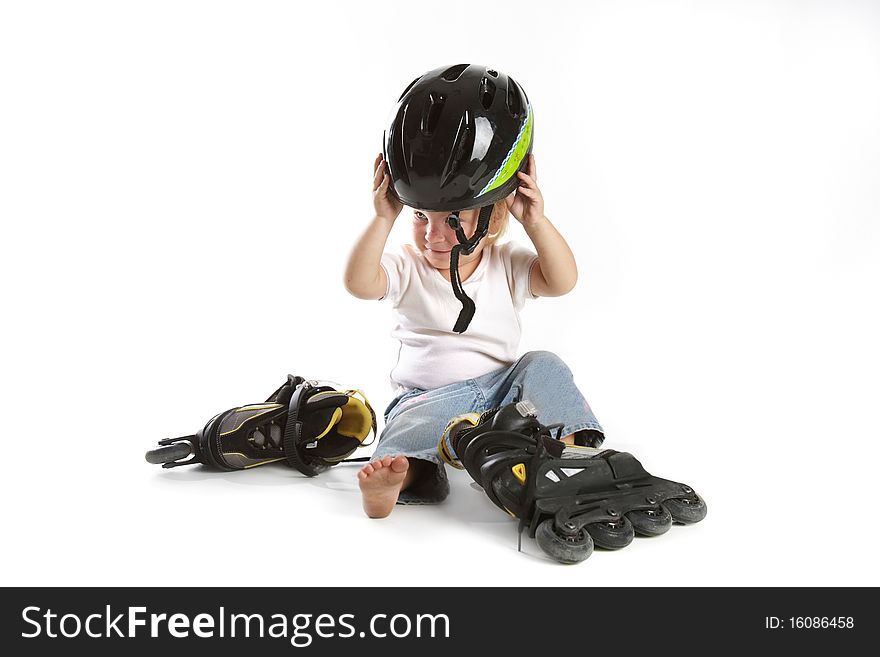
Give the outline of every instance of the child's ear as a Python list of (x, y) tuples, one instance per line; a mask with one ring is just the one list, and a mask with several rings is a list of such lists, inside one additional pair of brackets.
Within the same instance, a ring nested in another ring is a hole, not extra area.
[[(503, 200), (496, 202), (490, 218), (490, 229), (497, 229), (503, 222), (509, 212), (509, 207), (507, 204), (507, 199), (503, 199)], [(511, 198), (516, 194), (514, 192), (507, 198)]]
[(490, 219), (487, 237), (494, 240), (505, 228), (509, 210), (505, 199), (495, 203)]

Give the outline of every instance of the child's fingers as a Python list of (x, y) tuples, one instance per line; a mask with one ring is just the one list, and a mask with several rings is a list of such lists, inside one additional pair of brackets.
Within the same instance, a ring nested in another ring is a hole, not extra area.
[(529, 174), (535, 181), (537, 177), (536, 168), (536, 163), (534, 154), (529, 154), (529, 163), (528, 167), (529, 171)]
[(536, 182), (533, 178), (524, 172), (517, 172), (521, 182), (520, 187), (525, 186), (532, 188), (536, 186)]
[(386, 175), (385, 171), (383, 166), (379, 166), (374, 172), (373, 185), (373, 189), (376, 190), (381, 184), (382, 180)]
[(379, 154), (376, 159), (374, 163), (374, 173), (380, 171), (380, 170), (384, 171), (386, 169), (386, 165), (383, 158), (382, 154)]
[(388, 175), (384, 174), (382, 178), (378, 183), (374, 181), (373, 192), (384, 197), (387, 193), (390, 183), (390, 179)]
[(540, 197), (540, 191), (535, 182), (531, 178), (520, 172), (520, 184), (516, 192), (530, 199), (534, 199)]

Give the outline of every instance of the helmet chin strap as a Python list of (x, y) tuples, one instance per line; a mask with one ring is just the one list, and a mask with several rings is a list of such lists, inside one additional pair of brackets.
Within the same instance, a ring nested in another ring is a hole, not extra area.
[(470, 255), (482, 238), (487, 234), (493, 207), (491, 204), (480, 208), (479, 216), (475, 232), (471, 237), (467, 238), (462, 228), (458, 212), (451, 213), (447, 220), (448, 225), (455, 231), (459, 243), (452, 248), (450, 256), (450, 277), (455, 296), (462, 303), (462, 308), (453, 330), (457, 333), (463, 333), (469, 325), (475, 313), (475, 303), (467, 295), (463, 289), (458, 270), (459, 254)]

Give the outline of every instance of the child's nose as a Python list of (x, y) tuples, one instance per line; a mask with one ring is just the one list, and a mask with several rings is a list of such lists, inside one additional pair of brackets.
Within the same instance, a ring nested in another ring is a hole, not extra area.
[(443, 241), (446, 237), (447, 231), (451, 231), (451, 230), (446, 223), (445, 219), (441, 220), (429, 220), (427, 230), (427, 238), (431, 241)]

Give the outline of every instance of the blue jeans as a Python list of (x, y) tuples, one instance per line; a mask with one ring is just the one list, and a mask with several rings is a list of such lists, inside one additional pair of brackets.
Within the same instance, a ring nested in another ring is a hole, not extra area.
[(482, 376), (430, 390), (410, 389), (398, 395), (385, 410), (385, 425), (373, 456), (373, 460), (388, 456), (403, 455), (411, 459), (420, 459), (433, 465), (426, 468), (426, 474), (401, 493), (398, 504), (423, 504), (440, 502), (448, 495), (449, 487), (444, 465), (437, 452), (438, 442), (449, 420), (459, 415), (493, 409), (518, 400), (527, 399), (537, 408), (539, 421), (545, 425), (563, 423), (561, 436), (590, 433), (592, 447), (602, 443), (603, 431), (588, 404), (574, 383), (572, 374), (566, 364), (555, 354), (545, 351), (535, 351), (527, 353), (510, 366)]

